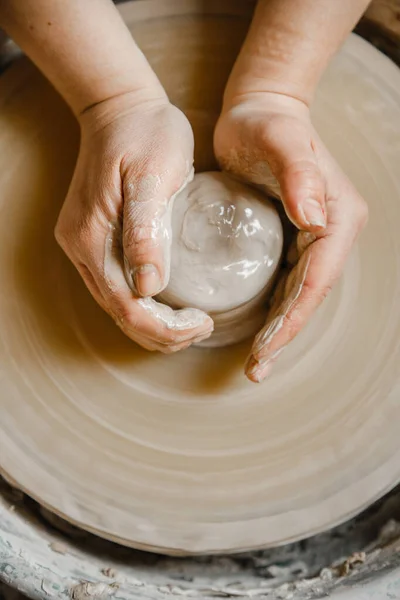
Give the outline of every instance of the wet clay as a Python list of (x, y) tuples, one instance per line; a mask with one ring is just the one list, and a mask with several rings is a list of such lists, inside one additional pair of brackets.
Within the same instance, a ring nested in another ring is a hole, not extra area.
[(211, 337), (201, 343), (202, 346), (211, 347), (223, 346), (240, 342), (253, 336), (260, 330), (266, 319), (268, 308), (267, 299), (276, 275), (282, 251), (283, 241), (282, 225), (277, 211), (264, 194), (232, 179), (226, 174), (215, 172), (197, 174), (175, 199), (172, 216), (172, 256), (170, 281), (164, 292), (159, 295), (159, 300), (175, 308), (192, 307), (207, 312), (214, 320), (214, 332)]
[[(194, 348), (169, 356), (144, 351), (126, 338), (93, 300), (75, 270), (55, 243), (53, 230), (72, 175), (79, 145), (79, 132), (71, 113), (39, 73), (25, 60), (8, 69), (0, 79), (0, 470), (45, 506), (87, 529), (127, 545), (170, 553), (208, 553), (276, 545), (307, 536), (349, 518), (391, 488), (400, 478), (399, 400), (400, 326), (400, 238), (397, 231), (400, 220), (400, 73), (392, 63), (364, 41), (352, 35), (322, 78), (313, 109), (313, 121), (323, 140), (369, 204), (370, 221), (348, 261), (343, 277), (304, 331), (285, 350), (268, 380), (260, 386), (248, 382), (242, 373), (249, 342), (221, 348)], [(250, 20), (248, 1), (140, 0), (122, 5), (121, 12), (159, 76), (172, 102), (186, 111), (194, 130), (196, 172), (216, 170), (212, 149), (212, 131), (220, 109), (223, 88)]]

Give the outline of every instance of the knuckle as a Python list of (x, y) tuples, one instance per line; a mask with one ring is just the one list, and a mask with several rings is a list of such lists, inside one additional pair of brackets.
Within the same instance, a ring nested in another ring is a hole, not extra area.
[(306, 277), (303, 282), (302, 285), (301, 292), (299, 300), (301, 300), (301, 297), (314, 297), (317, 291), (315, 283), (314, 283), (309, 279), (311, 278)]
[(148, 255), (152, 253), (160, 247), (163, 239), (167, 238), (159, 231), (149, 228), (135, 227), (135, 232), (132, 234), (132, 229), (125, 232), (123, 243), (125, 255), (129, 256), (132, 261), (135, 262), (143, 260), (148, 261)]
[(56, 241), (60, 247), (69, 258), (75, 263), (80, 259), (85, 257), (85, 253), (83, 253), (81, 247), (77, 238), (77, 233), (72, 227), (66, 226), (63, 224), (57, 224), (54, 230), (54, 234)]
[(293, 180), (295, 184), (300, 185), (303, 191), (306, 191), (312, 195), (316, 193), (319, 194), (323, 188), (323, 183), (318, 166), (310, 161), (306, 160), (300, 160), (285, 166), (284, 164), (282, 173)]
[(97, 288), (98, 286), (96, 285), (94, 277), (88, 267), (84, 263), (80, 262), (78, 262), (76, 266), (79, 271), (84, 279), (91, 285)]
[(68, 231), (63, 224), (62, 221), (58, 220), (54, 230), (54, 235), (57, 242), (60, 247), (65, 250), (68, 246), (69, 244), (69, 240)]
[(126, 247), (134, 249), (145, 246), (151, 246), (157, 245), (160, 233), (160, 228), (153, 225), (139, 225), (134, 223), (125, 225), (124, 238), (124, 244)]
[(56, 225), (54, 232), (57, 243), (60, 245), (62, 249), (68, 253), (78, 253), (84, 255), (88, 254), (93, 247), (93, 237), (91, 224), (84, 225), (80, 223), (70, 222), (63, 219), (59, 219)]
[[(137, 317), (135, 316), (130, 308), (124, 305), (119, 305), (117, 304), (113, 312), (113, 317), (116, 322), (121, 329), (125, 331), (139, 331), (139, 323)], [(113, 304), (116, 304), (115, 300)]]
[[(333, 289), (334, 281), (330, 281), (326, 283), (321, 287), (310, 285), (306, 280), (303, 285), (303, 290), (309, 299), (309, 301), (317, 309), (320, 304), (327, 298)], [(336, 275), (335, 278), (336, 281)]]
[(306, 278), (303, 283), (302, 290), (302, 294), (299, 299), (300, 308), (303, 303), (310, 302), (316, 305), (316, 307), (320, 305), (323, 300), (329, 295), (332, 290), (333, 286), (333, 281), (326, 282), (321, 288), (317, 284), (313, 284)]

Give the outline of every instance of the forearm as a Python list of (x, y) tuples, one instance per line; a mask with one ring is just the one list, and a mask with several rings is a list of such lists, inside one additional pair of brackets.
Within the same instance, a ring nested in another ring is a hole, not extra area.
[(129, 93), (137, 96), (138, 101), (165, 96), (161, 85), (121, 19), (111, 0), (0, 0), (0, 24), (38, 66), (69, 104), (76, 115), (83, 113), (87, 108), (105, 100)]
[(225, 104), (234, 104), (243, 95), (267, 91), (293, 96), (309, 104), (319, 80), (329, 61), (356, 23), (368, 5), (370, 0), (259, 0), (251, 26), (233, 70), (225, 94)]

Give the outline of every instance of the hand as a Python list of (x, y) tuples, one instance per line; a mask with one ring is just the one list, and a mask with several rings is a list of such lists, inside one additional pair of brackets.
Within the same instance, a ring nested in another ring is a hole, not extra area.
[(292, 268), (278, 284), (266, 325), (255, 338), (246, 367), (246, 377), (255, 382), (262, 381), (268, 374), (273, 363), (284, 348), (305, 325), (341, 274), (346, 258), (359, 233), (367, 221), (367, 208), (365, 203), (329, 153), (312, 126), (308, 107), (301, 101), (285, 95), (265, 92), (240, 96), (234, 103), (224, 109), (215, 131), (215, 152), (222, 168), (245, 181), (262, 186), (267, 193), (281, 199), (287, 216), (299, 231), (295, 251), (291, 248), (287, 261)]
[(193, 137), (190, 125), (183, 114), (163, 97), (139, 102), (130, 93), (93, 106), (81, 116), (81, 146), (73, 179), (56, 227), (56, 238), (81, 275), (91, 293), (98, 303), (116, 322), (127, 335), (146, 349), (174, 352), (208, 337), (212, 333), (213, 322), (204, 312), (193, 309), (174, 311), (150, 298), (164, 288), (169, 279), (169, 258), (171, 238), (170, 219), (173, 197), (193, 176)]

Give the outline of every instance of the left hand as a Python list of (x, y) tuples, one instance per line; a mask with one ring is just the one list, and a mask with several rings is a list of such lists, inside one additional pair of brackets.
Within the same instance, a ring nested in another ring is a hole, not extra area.
[(282, 200), (288, 218), (298, 229), (296, 255), (288, 258), (294, 268), (278, 284), (274, 300), (266, 324), (256, 337), (246, 367), (246, 375), (251, 381), (260, 382), (266, 377), (278, 355), (305, 325), (340, 276), (347, 257), (358, 235), (366, 223), (368, 214), (366, 204), (325, 147), (312, 125), (308, 107), (301, 101), (286, 95), (267, 92), (261, 92), (242, 96), (222, 112), (216, 127), (214, 141), (216, 156), (222, 168), (247, 183), (261, 185), (266, 192)]
[(56, 227), (56, 239), (81, 275), (87, 287), (98, 304), (108, 313), (127, 336), (147, 350), (168, 353), (179, 351), (210, 336), (213, 328), (213, 320), (202, 311), (189, 308), (174, 310), (151, 298), (168, 284), (171, 235), (170, 219), (173, 197), (191, 176), (193, 159), (193, 134), (187, 118), (163, 96), (138, 102), (134, 92), (104, 101), (90, 108), (80, 117), (81, 133), (80, 151), (73, 178)]

